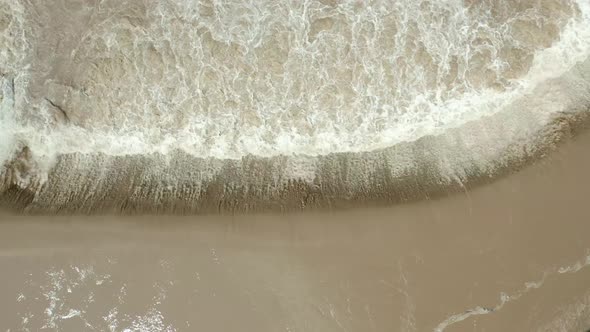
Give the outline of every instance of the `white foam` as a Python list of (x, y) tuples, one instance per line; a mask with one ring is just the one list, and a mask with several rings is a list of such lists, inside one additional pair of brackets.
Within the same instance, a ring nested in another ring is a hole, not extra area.
[[(559, 40), (535, 54), (532, 66), (526, 74), (508, 83), (504, 92), (488, 88), (461, 87), (465, 91), (447, 91), (441, 88), (430, 90), (420, 86), (428, 80), (424, 73), (417, 68), (411, 83), (402, 82), (400, 87), (381, 87), (378, 78), (384, 73), (370, 60), (380, 58), (378, 51), (382, 45), (368, 43), (364, 52), (367, 58), (359, 58), (359, 75), (375, 74), (369, 82), (352, 79), (352, 88), (357, 95), (358, 104), (346, 105), (353, 113), (347, 113), (340, 109), (313, 109), (320, 104), (307, 103), (302, 122), (314, 129), (309, 134), (301, 131), (306, 126), (280, 120), (288, 107), (296, 107), (301, 100), (286, 100), (280, 105), (281, 94), (288, 90), (291, 78), (286, 77), (281, 86), (271, 86), (256, 91), (264, 101), (254, 105), (260, 121), (259, 125), (244, 124), (234, 127), (243, 112), (240, 105), (215, 116), (196, 112), (181, 118), (180, 126), (168, 127), (176, 115), (171, 113), (163, 87), (154, 85), (145, 97), (162, 111), (161, 121), (147, 112), (143, 123), (136, 113), (126, 124), (119, 123), (119, 129), (108, 125), (79, 127), (71, 125), (39, 127), (36, 123), (16, 125), (10, 118), (10, 111), (5, 105), (0, 113), (0, 161), (11, 153), (15, 135), (27, 142), (36, 156), (51, 158), (57, 154), (72, 153), (102, 153), (113, 155), (160, 153), (165, 154), (178, 149), (200, 157), (239, 158), (250, 154), (264, 156), (302, 154), (319, 155), (335, 152), (354, 152), (378, 149), (406, 141), (413, 141), (425, 135), (435, 135), (473, 120), (501, 111), (523, 96), (532, 93), (539, 84), (562, 75), (576, 64), (590, 56), (590, 4), (584, 0), (576, 0), (580, 12), (562, 30)], [(248, 52), (265, 42), (272, 28), (272, 16), (266, 3), (250, 3), (238, 8), (219, 8), (222, 20), (207, 27), (214, 39), (238, 45)], [(354, 11), (352, 4), (343, 4), (339, 12), (349, 21), (359, 26), (352, 31), (353, 38), (363, 38), (363, 23), (381, 24), (376, 21), (383, 11), (389, 10), (386, 3), (375, 2), (360, 13)], [(459, 43), (466, 43), (466, 9), (460, 1), (448, 1), (435, 9), (455, 12), (446, 19), (451, 23), (448, 34)], [(439, 51), (443, 68), (450, 52), (458, 52), (451, 47), (454, 40), (441, 36), (438, 27), (421, 27), (431, 34), (422, 36), (425, 45)], [(297, 32), (310, 31), (306, 4), (301, 9), (296, 4), (284, 18), (280, 12), (274, 14), (281, 19), (288, 19)], [(295, 40), (290, 51), (295, 56), (308, 57), (309, 61), (332, 61), (308, 55), (317, 52), (317, 45)], [(186, 13), (193, 13), (194, 1), (160, 2), (151, 15), (160, 15), (163, 23), (169, 18), (165, 4), (184, 8)], [(103, 36), (109, 52), (116, 52), (119, 46), (116, 31), (107, 31)], [(419, 4), (408, 3), (400, 6), (407, 16), (419, 14)], [(242, 18), (251, 20), (246, 30), (237, 19), (230, 18), (238, 9), (244, 11)], [(385, 94), (388, 89), (395, 89), (390, 92), (399, 96), (410, 95), (410, 99), (391, 104), (392, 97)], [(173, 101), (187, 100), (199, 92), (184, 90), (185, 86), (178, 86), (182, 98)], [(230, 73), (218, 74), (225, 70), (219, 65), (215, 70), (217, 79), (230, 80)], [(135, 106), (129, 104), (111, 112), (117, 113), (136, 112)], [(511, 64), (496, 60), (492, 64), (499, 70)], [(557, 104), (555, 108), (543, 108), (547, 113), (563, 111)], [(337, 48), (339, 37), (335, 34), (334, 45), (323, 49)], [(327, 91), (316, 96), (340, 97)], [(320, 79), (321, 73), (308, 76)], [(425, 22), (429, 24), (442, 23), (435, 20)], [(319, 35), (315, 38), (328, 38), (327, 34)], [(186, 68), (177, 68), (179, 76)], [(263, 99), (270, 94), (274, 99)], [(337, 79), (328, 75), (328, 80)], [(445, 93), (452, 97), (441, 97)], [(297, 74), (292, 68), (290, 74)], [(538, 96), (540, 103), (544, 96)]]
[(16, 119), (19, 108), (22, 108), (22, 95), (17, 97), (17, 92), (25, 91), (22, 86), (26, 80), (26, 72), (28, 68), (25, 60), (30, 47), (27, 42), (27, 36), (28, 30), (24, 19), (25, 11), (22, 3), (18, 1), (4, 0), (0, 0), (0, 18), (5, 25), (0, 33), (0, 165), (12, 156), (16, 148), (16, 132), (22, 129), (21, 124)]
[(14, 148), (14, 133), (13, 131), (16, 126), (13, 116), (14, 112), (14, 92), (12, 91), (10, 79), (5, 78), (0, 78), (0, 88), (1, 92), (0, 99), (0, 163), (8, 159), (12, 155)]
[(571, 265), (559, 267), (546, 272), (543, 275), (538, 281), (526, 282), (523, 288), (510, 295), (503, 293), (500, 294), (500, 300), (498, 304), (493, 307), (484, 307), (478, 306), (460, 313), (452, 315), (440, 323), (434, 328), (434, 332), (442, 332), (450, 326), (465, 320), (473, 316), (481, 315), (485, 315), (499, 311), (508, 303), (519, 299), (531, 291), (542, 287), (548, 277), (557, 274), (571, 274), (576, 273), (590, 265), (590, 256), (586, 256), (584, 260), (575, 263)]

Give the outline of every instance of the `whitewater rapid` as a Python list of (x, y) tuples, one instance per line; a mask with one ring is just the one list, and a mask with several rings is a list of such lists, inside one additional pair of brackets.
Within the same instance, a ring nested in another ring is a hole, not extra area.
[[(378, 197), (428, 196), (433, 183), (436, 193), (452, 182), (460, 187), (471, 178), (499, 174), (512, 163), (541, 155), (562, 136), (563, 126), (582, 121), (590, 104), (590, 3), (584, 0), (558, 1), (549, 0), (520, 4), (480, 1), (348, 1), (326, 0), (288, 1), (130, 1), (126, 2), (81, 0), (52, 2), (0, 0), (0, 75), (0, 160), (3, 164), (0, 187), (9, 204), (31, 206), (43, 201), (42, 207), (90, 204), (88, 211), (96, 209), (92, 200), (141, 199), (141, 206), (168, 202), (192, 210), (193, 200), (215, 193), (238, 202), (253, 194), (256, 201), (274, 201), (277, 193), (291, 198), (293, 182), (301, 181), (292, 203), (277, 203), (304, 207), (312, 191), (314, 204)], [(428, 193), (407, 194), (398, 181), (408, 177), (426, 179), (424, 184), (410, 190)], [(242, 202), (240, 210), (258, 205)]]

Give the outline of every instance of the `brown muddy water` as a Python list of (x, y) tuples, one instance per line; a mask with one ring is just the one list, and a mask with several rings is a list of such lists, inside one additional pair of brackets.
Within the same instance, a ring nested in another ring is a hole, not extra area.
[(590, 135), (586, 133), (567, 143), (555, 153), (520, 172), (484, 186), (446, 198), (379, 209), (359, 209), (342, 212), (222, 217), (35, 217), (2, 215), (0, 227), (0, 267), (3, 273), (0, 288), (0, 327), (7, 331), (555, 331), (584, 331), (590, 327), (590, 210), (588, 206), (590, 175)]
[(0, 211), (0, 310), (0, 331), (90, 331), (133, 332), (188, 331), (251, 332), (490, 331), (585, 331), (590, 329), (590, 134), (587, 129), (590, 115), (590, 3), (586, 0), (485, 1), (371, 0), (125, 0), (0, 0)]

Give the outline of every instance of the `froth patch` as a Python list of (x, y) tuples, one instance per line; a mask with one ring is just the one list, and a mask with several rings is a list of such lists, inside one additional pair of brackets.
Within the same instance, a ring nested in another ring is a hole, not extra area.
[(171, 155), (152, 154), (148, 155), (112, 156), (101, 154), (74, 154), (60, 155), (44, 182), (28, 182), (27, 187), (12, 181), (5, 176), (0, 184), (0, 205), (22, 212), (38, 213), (228, 213), (266, 211), (284, 212), (323, 208), (341, 208), (360, 205), (389, 204), (434, 197), (464, 190), (480, 183), (485, 183), (521, 167), (552, 150), (562, 139), (570, 137), (579, 129), (587, 126), (589, 112), (563, 113), (541, 126), (534, 113), (522, 114), (518, 117), (503, 113), (447, 132), (443, 135), (424, 137), (414, 142), (399, 144), (383, 150), (361, 153), (342, 153), (316, 157), (281, 156), (268, 158), (250, 156), (237, 160), (221, 160), (210, 158), (198, 158), (179, 151)]
[[(33, 2), (40, 17), (30, 17), (29, 25), (36, 26), (35, 38), (31, 38), (38, 55), (31, 58), (30, 102), (22, 112), (32, 125), (27, 141), (31, 149), (45, 154), (100, 153), (111, 155), (164, 153), (180, 150), (198, 157), (237, 159), (250, 155), (267, 157), (298, 154), (315, 155), (376, 150), (429, 135), (433, 135), (503, 109), (550, 77), (558, 77), (589, 53), (588, 9), (576, 9), (574, 1), (516, 4), (410, 1), (398, 4), (380, 1), (358, 2), (254, 2), (164, 1), (153, 3), (138, 0), (101, 6), (67, 6)], [(71, 14), (56, 21), (63, 8)], [(56, 36), (63, 36), (56, 49)]]

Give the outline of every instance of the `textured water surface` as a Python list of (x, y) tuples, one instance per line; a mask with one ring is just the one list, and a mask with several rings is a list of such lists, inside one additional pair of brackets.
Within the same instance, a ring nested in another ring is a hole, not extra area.
[[(543, 153), (586, 116), (590, 99), (590, 4), (584, 0), (496, 1), (348, 1), (326, 0), (290, 1), (124, 1), (94, 0), (28, 1), (0, 0), (0, 84), (2, 88), (0, 115), (0, 200), (20, 211), (157, 211), (284, 210), (375, 201), (391, 202), (433, 195), (484, 177), (493, 177)], [(406, 188), (406, 179), (420, 184)]]

